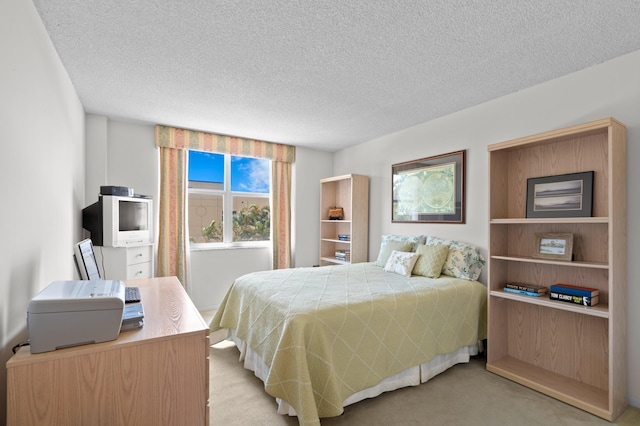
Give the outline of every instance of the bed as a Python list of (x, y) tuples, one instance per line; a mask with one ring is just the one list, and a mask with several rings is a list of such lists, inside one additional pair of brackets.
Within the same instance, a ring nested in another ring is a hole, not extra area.
[(397, 388), (420, 384), (457, 363), (466, 362), (478, 352), (480, 341), (486, 337), (486, 286), (475, 280), (438, 274), (438, 278), (412, 274), (413, 265), (404, 264), (406, 275), (389, 269), (388, 265), (394, 257), (407, 257), (416, 250), (417, 244), (404, 245), (403, 251), (395, 250), (399, 244), (384, 241), (376, 262), (255, 272), (239, 278), (232, 284), (211, 323), (211, 330), (228, 329), (230, 338), (237, 344), (245, 367), (251, 369), (264, 383), (266, 392), (278, 400), (278, 411), (283, 414), (297, 415), (300, 425), (320, 425), (320, 418), (340, 415), (347, 405)]

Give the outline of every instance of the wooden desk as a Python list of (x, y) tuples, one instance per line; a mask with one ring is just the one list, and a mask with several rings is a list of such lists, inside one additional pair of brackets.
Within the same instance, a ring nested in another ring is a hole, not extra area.
[(209, 329), (175, 276), (127, 281), (127, 285), (140, 287), (141, 297), (145, 313), (144, 327), (137, 330), (122, 332), (116, 340), (32, 355), (28, 346), (20, 349), (7, 363), (7, 426), (30, 425), (209, 425)]

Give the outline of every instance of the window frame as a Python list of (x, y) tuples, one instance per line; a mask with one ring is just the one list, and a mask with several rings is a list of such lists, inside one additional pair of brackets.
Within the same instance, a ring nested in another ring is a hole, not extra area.
[[(188, 218), (189, 206), (189, 194), (221, 195), (223, 200), (223, 218), (232, 218), (228, 221), (223, 219), (222, 223), (223, 229), (223, 241), (217, 242), (195, 243), (190, 240), (190, 234), (187, 238), (190, 250), (204, 250), (219, 249), (242, 248), (259, 248), (272, 246), (273, 230), (271, 226), (269, 240), (255, 241), (233, 241), (233, 202), (234, 196), (239, 197), (246, 197), (265, 198), (269, 200), (270, 214), (270, 222), (272, 218), (272, 176), (270, 172), (269, 177), (269, 194), (248, 192), (231, 191), (231, 157), (257, 158), (256, 157), (245, 156), (226, 153), (214, 153), (224, 156), (224, 173), (222, 189), (189, 188), (189, 178), (187, 176), (187, 201), (186, 209)], [(271, 169), (272, 160), (259, 158), (261, 160), (268, 161)], [(189, 170), (189, 165), (187, 162), (187, 174)]]

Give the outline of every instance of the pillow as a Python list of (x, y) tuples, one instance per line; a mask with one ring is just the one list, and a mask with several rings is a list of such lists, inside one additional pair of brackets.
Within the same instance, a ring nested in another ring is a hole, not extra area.
[(391, 241), (400, 241), (414, 244), (412, 251), (417, 245), (421, 244), (425, 244), (426, 240), (426, 236), (418, 235), (410, 235), (412, 236), (391, 234), (389, 235), (382, 235), (382, 242)]
[(447, 275), (463, 279), (472, 280), (477, 280), (480, 275), (482, 268), (485, 264), (485, 260), (482, 256), (478, 247), (471, 244), (455, 240), (445, 240), (440, 238), (429, 236), (426, 243), (428, 245), (449, 245), (449, 253), (447, 259), (444, 264), (441, 273)]
[(393, 250), (384, 267), (384, 271), (391, 272), (405, 276), (410, 277), (415, 264), (417, 260), (420, 255), (416, 253), (410, 252), (405, 252)]
[(420, 255), (413, 269), (413, 274), (423, 276), (430, 278), (438, 278), (441, 274), (444, 264), (447, 259), (449, 252), (449, 246), (445, 245), (418, 245), (415, 252)]
[(384, 267), (386, 264), (388, 259), (393, 251), (395, 250), (403, 252), (411, 252), (413, 248), (413, 243), (409, 242), (397, 241), (392, 240), (384, 241), (381, 244), (380, 250), (375, 265)]

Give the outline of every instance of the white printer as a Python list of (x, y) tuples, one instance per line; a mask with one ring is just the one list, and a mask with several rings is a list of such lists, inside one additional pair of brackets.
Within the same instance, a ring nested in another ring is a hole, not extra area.
[(125, 301), (125, 282), (113, 280), (93, 280), (89, 281), (55, 281), (30, 300), (27, 318), (31, 353), (40, 353), (73, 346), (114, 340), (118, 337), (123, 319), (123, 313)]

